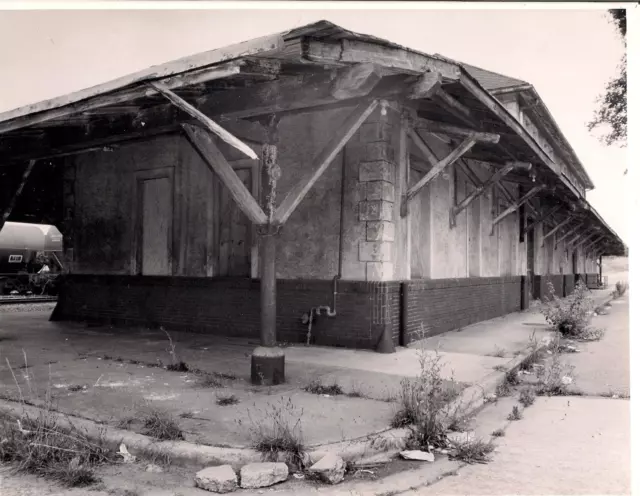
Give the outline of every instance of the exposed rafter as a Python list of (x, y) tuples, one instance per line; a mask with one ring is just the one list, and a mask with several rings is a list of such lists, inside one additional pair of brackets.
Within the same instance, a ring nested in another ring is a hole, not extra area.
[(545, 222), (561, 209), (561, 205), (556, 205), (549, 210), (545, 213), (539, 214), (536, 220), (532, 223), (527, 225), (524, 230), (524, 234), (526, 234), (540, 224)]
[[(564, 233), (561, 237), (556, 239), (554, 247), (554, 249), (557, 248), (558, 244), (562, 241), (570, 236), (574, 235), (576, 232), (584, 226), (584, 222), (579, 222), (579, 223), (569, 230)], [(567, 245), (567, 243), (564, 244)]]
[(514, 203), (503, 212), (495, 218), (493, 219), (492, 224), (491, 232), (493, 233), (493, 228), (502, 220), (516, 211), (520, 207), (532, 198), (547, 186), (543, 184), (534, 187), (530, 190), (521, 198), (516, 202)]
[(479, 142), (498, 143), (500, 139), (499, 134), (479, 132), (471, 129), (434, 121), (418, 118), (416, 121), (416, 128), (425, 130), (431, 133), (450, 135), (454, 135), (466, 137), (472, 137)]
[(574, 218), (570, 215), (568, 215), (563, 221), (558, 224), (551, 230), (547, 233), (548, 234), (543, 235), (542, 240), (541, 240), (543, 244), (546, 239), (553, 235), (567, 224)]
[(380, 69), (377, 65), (370, 63), (362, 63), (350, 67), (340, 74), (331, 85), (331, 95), (340, 100), (364, 96), (368, 94), (378, 84), (382, 77)]
[(36, 160), (31, 160), (27, 165), (23, 173), (19, 184), (11, 200), (3, 213), (2, 218), (0, 218), (0, 231), (1, 231), (10, 215), (17, 202), (21, 195), (25, 185), (36, 163)]

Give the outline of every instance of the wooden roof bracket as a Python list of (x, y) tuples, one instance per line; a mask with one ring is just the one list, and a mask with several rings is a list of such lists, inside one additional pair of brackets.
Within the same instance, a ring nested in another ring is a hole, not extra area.
[[(460, 145), (453, 150), (444, 158), (436, 162), (433, 166), (416, 184), (409, 188), (402, 201), (401, 208), (401, 216), (404, 217), (408, 214), (408, 205), (412, 198), (416, 196), (422, 188), (423, 188), (444, 171), (446, 167), (452, 164), (476, 144), (476, 139), (472, 136), (467, 136)], [(435, 157), (426, 145), (415, 129), (409, 129), (409, 135), (416, 145), (425, 155), (428, 161), (432, 163)]]
[(585, 245), (584, 251), (587, 252), (592, 247), (598, 243), (604, 238), (606, 237), (605, 235), (601, 235), (601, 236), (597, 238), (586, 246)]
[(148, 84), (169, 100), (174, 105), (192, 117), (196, 119), (202, 124), (211, 132), (216, 135), (225, 142), (243, 153), (253, 160), (258, 160), (258, 156), (250, 147), (227, 131), (203, 113), (174, 93), (166, 86), (159, 82), (152, 82)]
[(561, 209), (561, 205), (556, 205), (548, 211), (538, 216), (536, 220), (530, 224), (527, 225), (524, 229), (524, 234), (526, 234), (540, 224), (551, 218), (551, 217)]
[[(516, 202), (514, 203), (498, 216), (492, 220), (491, 231), (491, 235), (493, 234), (494, 228), (497, 224), (505, 218), (513, 213), (524, 204), (544, 189), (546, 188), (546, 184), (541, 184), (534, 187), (530, 190), (521, 198)], [(500, 184), (499, 182), (495, 184)]]
[[(599, 235), (599, 234), (600, 233), (596, 232), (589, 235), (587, 235), (577, 242), (571, 249), (576, 250), (582, 246), (589, 241), (593, 240), (593, 239)], [(580, 235), (584, 236), (584, 233)]]
[[(575, 234), (584, 224), (584, 222), (580, 222), (575, 226), (571, 229), (565, 232), (561, 237), (556, 239), (554, 247), (554, 249), (556, 249), (560, 242), (570, 236)], [(566, 245), (568, 244), (567, 242)]]
[[(573, 219), (572, 215), (568, 215), (564, 220), (559, 223), (550, 231), (542, 237), (542, 245), (544, 245), (545, 240), (553, 235), (572, 220)], [(554, 251), (557, 247), (557, 245), (554, 245)]]
[(450, 227), (455, 227), (456, 223), (456, 217), (470, 205), (473, 201), (487, 190), (487, 189), (495, 184), (499, 184), (499, 181), (514, 169), (521, 169), (530, 170), (533, 165), (529, 163), (515, 162), (509, 162), (500, 169), (495, 172), (490, 178), (479, 186), (457, 205), (452, 205), (450, 209)]
[(36, 161), (34, 160), (30, 160), (27, 165), (24, 171), (19, 184), (11, 200), (3, 213), (2, 217), (0, 220), (0, 231), (1, 231), (10, 215), (18, 200), (21, 195), (25, 185), (35, 165)]

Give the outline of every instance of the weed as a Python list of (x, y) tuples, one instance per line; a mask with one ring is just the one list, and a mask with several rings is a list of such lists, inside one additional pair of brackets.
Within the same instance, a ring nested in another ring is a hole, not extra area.
[(502, 348), (501, 348), (496, 345), (494, 351), (487, 356), (499, 357), (497, 358), (502, 358), (506, 356), (506, 349)]
[(497, 429), (492, 432), (491, 435), (493, 437), (504, 437), (505, 435), (505, 430), (501, 428), (502, 429)]
[(14, 464), (17, 471), (29, 473), (56, 480), (69, 487), (86, 486), (99, 480), (93, 471), (96, 466), (115, 461), (102, 439), (91, 442), (86, 434), (71, 424), (62, 425), (54, 414), (46, 410), (33, 417), (24, 415), (19, 418), (14, 418), (4, 414), (0, 419), (0, 461)]
[(235, 395), (231, 394), (232, 395), (222, 395), (217, 397), (216, 404), (220, 406), (225, 406), (238, 404), (239, 400)]
[(522, 415), (521, 411), (518, 406), (513, 406), (511, 413), (508, 415), (507, 420), (513, 421), (517, 421), (522, 419)]
[(141, 420), (143, 427), (142, 433), (159, 440), (180, 440), (184, 439), (183, 433), (178, 424), (173, 418), (169, 412), (153, 407), (147, 407), (141, 414)]
[(587, 328), (593, 313), (594, 305), (593, 301), (588, 295), (588, 289), (582, 281), (579, 281), (574, 290), (570, 295), (562, 299), (556, 296), (553, 284), (548, 283), (548, 291), (552, 298), (547, 298), (541, 309), (546, 321), (565, 337), (573, 337), (580, 338), (582, 334)]
[(78, 384), (73, 384), (75, 385), (70, 385), (67, 389), (69, 390), (67, 391), (74, 392), (80, 391), (84, 388), (83, 386)]
[(249, 431), (253, 444), (253, 448), (262, 453), (267, 460), (276, 461), (283, 457), (286, 463), (297, 469), (302, 468), (303, 464), (304, 446), (301, 422), (304, 410), (296, 407), (290, 399), (281, 398), (278, 403), (270, 404), (265, 411), (261, 412), (260, 418), (256, 419), (251, 415), (252, 411), (249, 411)]
[(191, 419), (195, 417), (195, 414), (192, 412), (183, 412), (178, 415), (180, 419), (181, 418), (186, 419)]
[(537, 369), (538, 382), (537, 391), (539, 395), (557, 396), (566, 394), (568, 386), (573, 383), (573, 371), (574, 367), (566, 364), (562, 362), (561, 357), (559, 353), (552, 353), (550, 359), (545, 363), (544, 367)]
[(447, 429), (459, 416), (458, 407), (452, 406), (451, 402), (459, 395), (455, 389), (447, 387), (441, 376), (442, 365), (440, 355), (430, 356), (426, 350), (419, 350), (419, 360), (421, 371), (419, 376), (414, 379), (403, 379), (399, 396), (400, 407), (392, 419), (391, 427), (411, 426), (411, 432), (408, 442), (408, 448), (425, 449), (430, 449), (429, 446), (446, 447), (447, 443)]
[(507, 367), (503, 365), (497, 365), (493, 367), (493, 371), (494, 370), (502, 372), (506, 372), (507, 371)]
[(180, 362), (167, 365), (166, 369), (169, 371), (183, 372), (187, 372), (189, 371), (189, 367), (188, 366), (184, 361), (180, 361)]
[(521, 390), (518, 400), (523, 406), (525, 408), (531, 406), (535, 402), (536, 396), (535, 391), (531, 387)]
[(463, 416), (459, 416), (455, 418), (449, 425), (449, 430), (453, 432), (465, 432), (469, 431), (470, 423), (470, 418)]
[(224, 386), (221, 380), (213, 374), (207, 373), (199, 373), (196, 377), (196, 386), (204, 388), (219, 388)]
[(503, 397), (507, 397), (511, 395), (512, 391), (510, 386), (508, 382), (506, 380), (502, 382), (496, 387), (496, 391), (495, 393), (498, 398)]
[(505, 377), (505, 381), (508, 385), (512, 385), (514, 386), (520, 383), (520, 379), (518, 375), (518, 373), (516, 369), (512, 369), (507, 373)]
[(366, 396), (359, 390), (353, 390), (345, 394), (348, 395), (346, 396), (353, 398), (362, 398)]
[(495, 446), (491, 441), (487, 442), (480, 439), (475, 440), (470, 440), (462, 442), (453, 442), (453, 452), (450, 457), (470, 464), (475, 463), (486, 463), (490, 461), (489, 455), (495, 450)]
[(335, 382), (331, 385), (323, 385), (320, 381), (316, 379), (303, 388), (306, 392), (314, 394), (321, 395), (332, 395), (330, 396), (340, 395), (344, 394), (342, 387)]
[(624, 295), (626, 292), (628, 288), (628, 284), (627, 283), (622, 281), (617, 281), (615, 287), (616, 285), (616, 288), (612, 294), (613, 298), (618, 298)]

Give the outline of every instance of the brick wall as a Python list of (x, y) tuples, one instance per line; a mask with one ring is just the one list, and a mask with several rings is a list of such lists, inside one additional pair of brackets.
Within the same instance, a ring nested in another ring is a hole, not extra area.
[[(52, 320), (85, 320), (124, 326), (137, 325), (164, 326), (168, 328), (199, 332), (212, 332), (220, 335), (258, 338), (260, 326), (260, 296), (259, 281), (247, 279), (218, 279), (182, 277), (106, 276), (78, 275), (66, 275), (62, 285), (57, 305)], [(390, 328), (395, 344), (399, 343), (400, 325), (400, 282), (366, 282), (338, 281), (337, 317), (328, 317), (324, 313), (313, 321), (311, 344), (358, 348), (375, 348), (383, 331)], [(313, 307), (332, 305), (333, 281), (278, 280), (277, 318), (278, 340), (285, 342), (306, 342), (308, 328), (300, 318)]]
[(548, 275), (534, 275), (533, 294), (534, 299), (544, 300), (551, 297), (551, 293), (549, 290), (548, 282), (552, 284), (556, 296), (560, 297), (564, 297), (564, 289), (565, 283), (563, 274), (552, 274)]
[(405, 345), (419, 338), (422, 328), (426, 336), (431, 336), (466, 326), (481, 321), (521, 310), (522, 276), (509, 276), (504, 277), (422, 280), (414, 280), (403, 283), (403, 320), (404, 332), (402, 341)]

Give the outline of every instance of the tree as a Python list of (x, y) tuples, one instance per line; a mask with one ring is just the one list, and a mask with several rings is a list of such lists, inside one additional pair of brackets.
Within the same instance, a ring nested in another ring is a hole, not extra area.
[[(608, 133), (603, 136), (602, 140), (608, 145), (616, 144), (622, 147), (626, 146), (627, 134), (627, 61), (625, 52), (619, 67), (619, 74), (608, 83), (604, 94), (598, 98), (599, 107), (595, 112), (592, 120), (588, 124), (588, 129), (592, 132), (595, 128), (605, 125), (609, 127)], [(626, 9), (610, 9), (608, 13), (620, 34), (626, 47)]]

